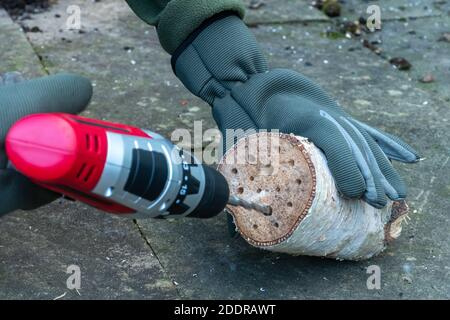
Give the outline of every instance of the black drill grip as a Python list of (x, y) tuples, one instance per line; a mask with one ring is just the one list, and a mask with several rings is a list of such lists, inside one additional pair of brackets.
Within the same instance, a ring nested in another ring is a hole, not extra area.
[(192, 212), (186, 217), (203, 218), (210, 218), (215, 216), (221, 213), (224, 209), (228, 202), (230, 193), (227, 181), (221, 173), (214, 169), (210, 167), (203, 165), (205, 176), (205, 190), (202, 198), (200, 202), (193, 212)]

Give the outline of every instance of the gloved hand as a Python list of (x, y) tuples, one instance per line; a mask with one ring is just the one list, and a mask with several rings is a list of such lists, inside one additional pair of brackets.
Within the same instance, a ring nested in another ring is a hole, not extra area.
[(172, 62), (176, 74), (190, 91), (210, 104), (213, 108), (213, 116), (222, 132), (226, 134), (226, 129), (277, 129), (285, 133), (292, 133), (308, 138), (324, 152), (338, 189), (347, 198), (362, 198), (377, 209), (386, 205), (388, 197), (394, 200), (406, 198), (406, 186), (397, 172), (390, 163), (389, 159), (405, 162), (416, 162), (420, 158), (412, 148), (395, 136), (382, 132), (354, 119), (330, 98), (319, 86), (295, 71), (282, 69), (268, 70), (266, 61), (254, 37), (239, 17), (231, 13), (217, 16), (207, 22), (174, 53)]
[[(172, 66), (177, 76), (191, 92), (200, 97), (212, 106), (213, 116), (225, 138), (227, 129), (277, 129), (285, 133), (292, 133), (309, 138), (324, 152), (338, 189), (345, 198), (362, 198), (375, 207), (380, 208), (386, 205), (388, 197), (395, 200), (406, 198), (406, 186), (391, 164), (390, 159), (406, 162), (417, 162), (419, 155), (409, 146), (396, 137), (380, 131), (354, 119), (339, 106), (318, 86), (297, 72), (281, 69), (269, 70), (265, 59), (254, 37), (242, 21), (243, 7), (239, 0), (196, 0), (148, 1), (127, 0), (131, 7), (145, 21), (156, 26), (161, 43), (172, 56)], [(137, 1), (144, 5), (137, 6)]]
[(29, 114), (51, 112), (63, 112), (75, 114), (83, 111), (88, 104), (92, 95), (92, 89), (90, 81), (82, 77), (68, 74), (60, 74), (22, 82), (21, 74), (13, 73), (0, 74), (0, 205), (0, 216), (17, 209), (31, 210), (55, 200), (59, 195), (39, 187), (13, 169), (8, 166), (8, 161), (4, 148), (5, 137), (10, 127), (19, 119)]

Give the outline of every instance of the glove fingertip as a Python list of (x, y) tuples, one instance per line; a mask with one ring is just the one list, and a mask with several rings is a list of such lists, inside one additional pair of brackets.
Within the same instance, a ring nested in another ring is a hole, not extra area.
[(71, 100), (66, 104), (61, 104), (62, 111), (65, 112), (75, 114), (82, 112), (88, 105), (92, 97), (93, 93), (93, 87), (91, 81), (85, 77), (79, 75), (68, 73), (60, 73), (53, 76), (52, 75), (50, 80), (54, 81), (57, 85), (61, 86), (63, 90)]
[[(405, 184), (401, 178), (400, 179), (395, 186), (394, 184), (393, 187), (395, 190), (397, 194), (395, 197), (390, 197), (390, 199), (396, 201), (405, 199), (407, 195), (407, 188)], [(388, 195), (389, 197), (389, 194)]]
[(338, 190), (344, 198), (354, 199), (358, 199), (363, 196), (366, 189), (366, 185), (363, 177), (360, 173), (354, 174), (350, 177), (348, 176), (341, 178), (339, 174), (332, 171), (336, 171), (330, 168), (335, 178), (336, 186)]
[(394, 160), (396, 160), (405, 163), (415, 163), (421, 160), (422, 158), (417, 151), (416, 151), (411, 147), (410, 146), (406, 144), (402, 146), (403, 150), (400, 151), (396, 154), (387, 154), (388, 157)]

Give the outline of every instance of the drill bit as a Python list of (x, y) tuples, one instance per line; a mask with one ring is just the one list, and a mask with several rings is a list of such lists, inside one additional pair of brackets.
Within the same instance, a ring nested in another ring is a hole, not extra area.
[(248, 201), (233, 195), (229, 198), (228, 204), (234, 206), (239, 206), (243, 207), (247, 209), (253, 209), (262, 213), (267, 216), (272, 214), (272, 208), (269, 206), (263, 205), (253, 202)]

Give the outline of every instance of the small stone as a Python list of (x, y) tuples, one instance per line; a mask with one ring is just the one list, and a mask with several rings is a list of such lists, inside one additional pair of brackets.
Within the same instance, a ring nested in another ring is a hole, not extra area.
[(23, 27), (24, 32), (38, 33), (38, 32), (42, 33), (43, 32), (38, 26), (30, 27), (32, 28), (28, 27), (24, 26), (26, 27)]
[(366, 39), (364, 39), (363, 42), (363, 46), (369, 49), (378, 55), (382, 53), (382, 49), (376, 46), (371, 42), (370, 42)]
[(412, 284), (413, 281), (411, 276), (407, 275), (403, 275), (402, 278), (403, 281), (409, 284)]
[(375, 39), (377, 40), (372, 40), (370, 43), (374, 45), (378, 44), (382, 44), (382, 40), (380, 39)]
[(362, 26), (359, 21), (347, 21), (343, 23), (342, 22), (339, 26), (340, 30), (344, 35), (345, 33), (345, 37), (350, 39), (351, 38), (355, 36), (360, 36), (362, 32), (362, 30), (361, 26)]
[(322, 10), (327, 16), (332, 17), (336, 17), (340, 16), (341, 12), (341, 7), (340, 3), (336, 0), (326, 0), (323, 2), (322, 9)]
[(432, 74), (427, 74), (420, 79), (418, 80), (422, 83), (431, 83), (435, 81), (435, 79)]
[(399, 70), (404, 71), (411, 69), (412, 66), (410, 62), (404, 58), (400, 57), (393, 57), (395, 58), (391, 58), (389, 61), (393, 66)]

